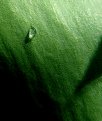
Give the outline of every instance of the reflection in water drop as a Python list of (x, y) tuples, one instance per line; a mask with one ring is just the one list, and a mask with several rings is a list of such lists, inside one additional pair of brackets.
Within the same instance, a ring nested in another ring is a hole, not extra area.
[(32, 26), (29, 30), (29, 39), (33, 39), (33, 37), (34, 37), (36, 33), (36, 29), (33, 27)]
[(33, 37), (34, 38), (36, 34), (36, 29), (35, 28), (31, 26), (31, 28), (29, 30), (25, 39), (25, 42), (26, 44), (32, 41)]

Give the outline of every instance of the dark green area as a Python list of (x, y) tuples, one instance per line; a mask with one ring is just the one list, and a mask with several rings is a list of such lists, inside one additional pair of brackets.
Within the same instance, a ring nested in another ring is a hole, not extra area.
[(8, 65), (7, 59), (3, 56), (0, 55), (0, 82), (1, 80), (0, 88), (2, 92), (1, 93), (1, 102), (2, 106), (1, 110), (3, 110), (5, 115), (9, 115), (10, 118), (14, 118), (13, 117), (18, 119), (23, 118), (25, 119), (28, 118), (31, 120), (40, 121), (41, 119), (45, 121), (60, 121), (59, 115), (57, 113), (59, 109), (57, 102), (53, 101), (44, 89), (41, 89), (41, 85), (39, 83), (39, 86), (37, 90), (35, 92), (33, 98), (32, 96), (29, 88), (28, 87), (27, 80), (25, 77), (25, 76), (17, 65), (16, 61), (15, 63), (14, 61), (15, 70), (12, 72)]
[(80, 90), (82, 89), (93, 81), (101, 76), (102, 76), (102, 37), (100, 37), (101, 40), (99, 44), (97, 49), (96, 50), (96, 51), (93, 55), (92, 59), (90, 61), (89, 66), (88, 66), (85, 74), (81, 82), (81, 84), (80, 82), (77, 88), (76, 87), (76, 92), (74, 93), (78, 92), (82, 91)]

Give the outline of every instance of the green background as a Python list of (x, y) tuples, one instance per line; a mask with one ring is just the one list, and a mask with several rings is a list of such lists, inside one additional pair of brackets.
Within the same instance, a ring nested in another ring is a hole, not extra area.
[[(18, 67), (22, 74), (23, 73), (32, 96), (35, 98), (35, 92), (39, 91), (46, 93), (52, 100), (58, 104), (59, 109), (56, 111), (61, 120), (66, 121), (101, 121), (102, 119), (102, 68), (101, 70), (102, 64), (102, 43), (101, 45), (102, 39), (101, 40), (102, 32), (102, 0), (0, 0), (0, 55), (6, 56), (6, 62), (13, 74)], [(37, 32), (35, 36), (30, 43), (25, 44), (25, 38), (30, 27), (31, 26), (35, 27)], [(82, 88), (83, 89), (79, 89), (77, 94), (76, 90), (82, 81), (84, 81)], [(85, 77), (87, 79), (82, 79)]]

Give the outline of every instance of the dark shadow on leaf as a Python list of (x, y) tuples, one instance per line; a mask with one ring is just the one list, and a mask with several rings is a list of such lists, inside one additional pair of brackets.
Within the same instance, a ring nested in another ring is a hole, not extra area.
[[(13, 63), (12, 63), (15, 68), (12, 69), (14, 69), (13, 72), (9, 65), (8, 59), (2, 54), (0, 54), (0, 86), (1, 92), (0, 96), (1, 100), (1, 104), (3, 108), (1, 108), (1, 112), (5, 115), (9, 114), (10, 120), (12, 117), (12, 116), (19, 119), (23, 117), (25, 119), (29, 118), (29, 120), (42, 121), (40, 120), (49, 121), (62, 121), (58, 113), (57, 115), (57, 111), (59, 111), (59, 106), (50, 96), (47, 92), (45, 88), (44, 89), (40, 82), (43, 81), (40, 74), (39, 70), (40, 69), (35, 66), (35, 70), (38, 78), (37, 79), (39, 80), (37, 80), (39, 84), (37, 88), (33, 94), (34, 94), (33, 97), (28, 86), (27, 80), (25, 75), (19, 67), (17, 63), (17, 60), (11, 50), (9, 50), (12, 57)], [(3, 111), (4, 109), (4, 113)]]
[(101, 42), (100, 42), (96, 51), (94, 55), (90, 61), (89, 67), (87, 69), (86, 73), (83, 78), (81, 82), (76, 89), (75, 92), (80, 92), (85, 86), (89, 84), (94, 80), (101, 76), (102, 74), (102, 36), (101, 38)]
[(31, 40), (29, 38), (29, 30), (24, 40), (25, 45), (26, 44), (30, 42)]

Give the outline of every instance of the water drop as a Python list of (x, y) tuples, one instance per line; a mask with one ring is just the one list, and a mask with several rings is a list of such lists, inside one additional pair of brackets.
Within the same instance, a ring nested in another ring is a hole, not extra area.
[(29, 30), (29, 39), (33, 39), (33, 38), (36, 34), (36, 29), (33, 27), (32, 26)]
[(25, 39), (25, 42), (26, 44), (32, 41), (33, 37), (34, 38), (36, 34), (36, 29), (35, 28), (31, 26), (31, 28), (29, 30)]

